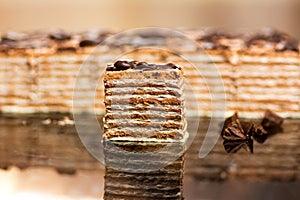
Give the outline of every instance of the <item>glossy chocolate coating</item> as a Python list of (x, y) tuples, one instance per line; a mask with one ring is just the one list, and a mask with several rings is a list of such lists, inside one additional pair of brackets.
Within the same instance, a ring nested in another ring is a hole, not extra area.
[(107, 71), (121, 71), (129, 69), (138, 70), (148, 71), (155, 70), (160, 70), (175, 69), (179, 69), (181, 68), (171, 63), (161, 65), (155, 64), (150, 64), (145, 62), (129, 61), (118, 61), (113, 64), (115, 65), (109, 66), (107, 67)]

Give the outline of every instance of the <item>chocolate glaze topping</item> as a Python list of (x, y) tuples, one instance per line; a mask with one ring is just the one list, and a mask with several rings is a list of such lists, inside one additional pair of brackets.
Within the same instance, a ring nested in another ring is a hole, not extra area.
[(69, 40), (73, 37), (71, 35), (63, 32), (58, 31), (60, 32), (56, 32), (49, 34), (49, 38), (53, 40), (60, 41)]
[[(0, 42), (0, 52), (7, 52), (16, 49), (29, 49), (50, 48), (53, 50), (60, 51), (66, 49), (71, 49), (76, 50), (82, 48), (95, 46), (101, 43), (104, 39), (113, 34), (114, 33), (104, 30), (91, 31), (79, 33), (69, 33), (61, 31), (52, 31), (50, 34), (45, 32), (37, 32), (25, 33), (9, 32), (2, 35)], [(265, 30), (251, 34), (231, 34), (227, 32), (215, 31), (205, 31), (204, 34), (200, 34), (195, 38), (202, 48), (215, 50), (218, 49), (240, 51), (246, 51), (259, 48), (262, 52), (272, 50), (276, 52), (290, 51), (295, 52), (299, 52), (298, 44), (299, 44), (298, 40), (284, 33), (269, 29), (265, 29)], [(145, 34), (141, 33), (140, 35), (128, 35), (128, 38), (122, 38), (122, 41), (116, 40), (112, 43), (107, 45), (116, 45), (117, 48), (131, 44), (133, 48), (146, 45), (167, 46), (171, 42), (172, 44), (172, 38), (177, 38), (175, 36), (158, 33)], [(198, 30), (194, 29), (194, 34), (196, 34)]]
[(145, 62), (129, 61), (117, 61), (112, 65), (107, 67), (106, 71), (121, 71), (129, 69), (138, 70), (148, 71), (155, 70), (160, 70), (175, 69), (179, 69), (181, 68), (171, 63), (166, 64), (162, 65), (154, 64), (150, 64)]

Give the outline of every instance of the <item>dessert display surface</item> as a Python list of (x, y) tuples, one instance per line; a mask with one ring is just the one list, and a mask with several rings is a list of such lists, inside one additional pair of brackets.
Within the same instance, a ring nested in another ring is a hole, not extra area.
[[(241, 193), (237, 194), (245, 199), (253, 199), (253, 195), (259, 197), (263, 196), (268, 199), (279, 199), (283, 197), (294, 197), (299, 194), (300, 160), (300, 150), (299, 146), (300, 140), (300, 121), (295, 119), (285, 119), (282, 125), (283, 132), (274, 135), (269, 138), (262, 144), (256, 143), (253, 155), (242, 149), (234, 154), (228, 154), (225, 150), (223, 144), (223, 139), (220, 137), (216, 145), (208, 156), (203, 159), (198, 158), (198, 153), (209, 124), (209, 119), (205, 118), (200, 119), (198, 134), (185, 156), (184, 175), (183, 179), (184, 195), (185, 199), (192, 199), (198, 197), (217, 199), (222, 198), (215, 194), (219, 194), (224, 198), (226, 197), (235, 198), (237, 193), (228, 192), (233, 187), (238, 188)], [(67, 122), (65, 114), (45, 115), (29, 114), (24, 115), (8, 114), (0, 114), (0, 142), (1, 152), (0, 157), (1, 171), (9, 170), (13, 166), (19, 167), (23, 170), (32, 169), (36, 167), (51, 167), (61, 173), (71, 176), (79, 171), (104, 173), (104, 167), (86, 151), (79, 138), (74, 125), (62, 122)], [(98, 133), (88, 135), (89, 141), (100, 140)], [(98, 184), (101, 188), (100, 181), (89, 183), (94, 186)], [(82, 188), (79, 181), (76, 187), (79, 192)], [(99, 116), (99, 123), (102, 123), (103, 116)], [(196, 119), (190, 119), (190, 121), (199, 121)], [(223, 120), (217, 120), (221, 125)], [(86, 125), (87, 130), (92, 126)], [(71, 120), (72, 116), (66, 116)], [(255, 121), (253, 122), (261, 122), (261, 120)], [(112, 175), (117, 176), (116, 172)], [(276, 193), (276, 197), (272, 196)]]

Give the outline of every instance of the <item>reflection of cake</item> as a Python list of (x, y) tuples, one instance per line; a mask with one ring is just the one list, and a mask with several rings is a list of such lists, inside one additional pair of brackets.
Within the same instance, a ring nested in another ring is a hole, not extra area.
[[(166, 63), (171, 62), (184, 67), (185, 75), (198, 101), (187, 104), (187, 110), (200, 110), (194, 114), (208, 116), (215, 110), (217, 115), (222, 115), (222, 111), (225, 107), (227, 116), (238, 110), (241, 117), (257, 117), (267, 109), (272, 110), (284, 117), (300, 117), (299, 111), (300, 107), (299, 56), (298, 41), (283, 33), (268, 29), (254, 33), (233, 34), (223, 33), (219, 31), (196, 29), (181, 29), (186, 36), (196, 41), (200, 48), (183, 43), (177, 43), (177, 36), (162, 34), (158, 31), (140, 34), (129, 34), (124, 38), (106, 43), (95, 50), (95, 45), (114, 33), (106, 31), (68, 34), (61, 32), (54, 32), (50, 34), (39, 33), (25, 34), (17, 33), (3, 34), (0, 43), (0, 89), (0, 108), (2, 112), (70, 112), (72, 108), (72, 97), (76, 76), (81, 65), (92, 51), (94, 56), (90, 61), (95, 64), (94, 71), (104, 70), (107, 64), (126, 51), (134, 51), (127, 55), (123, 55), (122, 58), (129, 59), (142, 60), (153, 63)], [(87, 84), (82, 84), (79, 92), (81, 100), (75, 111), (92, 111), (88, 106), (94, 90), (89, 88)], [(104, 113), (104, 105), (100, 103), (103, 98), (103, 84), (99, 84), (96, 94), (97, 101), (95, 106), (98, 113)], [(82, 83), (86, 83), (90, 80), (100, 78), (91, 70), (86, 70), (84, 76), (80, 77)], [(191, 63), (161, 49), (174, 50), (176, 55), (182, 55), (198, 67), (203, 77), (194, 69)], [(136, 48), (150, 46), (160, 47), (152, 51)], [(224, 104), (223, 85), (226, 93), (226, 106)], [(214, 68), (218, 70), (222, 80), (218, 82), (218, 74)], [(211, 102), (212, 98), (216, 102), (214, 106)], [(187, 102), (193, 101), (187, 98)]]
[(184, 148), (184, 142), (187, 135), (184, 107), (183, 90), (183, 76), (181, 68), (171, 64), (159, 65), (133, 61), (118, 61), (112, 65), (108, 66), (104, 78), (106, 114), (104, 120), (104, 133), (103, 140), (106, 166), (105, 191), (105, 199), (122, 199), (126, 198), (135, 199), (182, 199), (183, 154)]

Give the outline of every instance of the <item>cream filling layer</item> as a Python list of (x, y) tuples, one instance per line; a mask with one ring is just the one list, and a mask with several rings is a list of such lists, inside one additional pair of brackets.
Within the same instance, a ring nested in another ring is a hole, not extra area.
[[(135, 92), (140, 91), (146, 91), (144, 92), (150, 91), (155, 93), (155, 92), (159, 93), (168, 92), (168, 91), (172, 92), (172, 91), (180, 96), (183, 95), (182, 89), (178, 88), (165, 87), (159, 88), (161, 87), (155, 88), (157, 87), (110, 87), (112, 88), (107, 88), (105, 89), (106, 93), (111, 93), (114, 95), (115, 95), (134, 94)], [(173, 94), (172, 96), (174, 96)]]
[(110, 85), (115, 85), (112, 87), (141, 87), (149, 85), (153, 85), (153, 84), (157, 85), (173, 87), (178, 88), (182, 88), (183, 86), (183, 80), (171, 80), (159, 81), (154, 79), (142, 80), (131, 79), (128, 79), (124, 80), (105, 80), (105, 85), (112, 84)]

